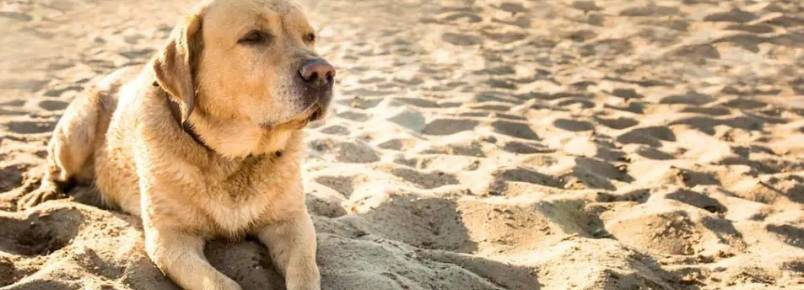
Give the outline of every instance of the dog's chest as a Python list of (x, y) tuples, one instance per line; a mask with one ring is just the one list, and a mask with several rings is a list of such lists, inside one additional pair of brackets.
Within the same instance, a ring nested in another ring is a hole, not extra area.
[(267, 204), (263, 201), (256, 197), (249, 200), (237, 201), (227, 200), (230, 199), (222, 195), (220, 201), (210, 200), (206, 207), (206, 212), (209, 217), (223, 233), (221, 234), (236, 236), (252, 227), (255, 224), (263, 220), (266, 213), (269, 209)]
[(224, 234), (237, 235), (255, 225), (263, 222), (271, 216), (275, 210), (271, 205), (276, 202), (272, 199), (275, 195), (270, 187), (266, 185), (266, 178), (262, 164), (264, 160), (260, 159), (243, 160), (236, 166), (222, 166), (216, 169), (220, 171), (212, 175), (219, 178), (209, 178), (210, 183), (207, 187), (206, 201), (204, 205), (205, 211), (209, 217)]

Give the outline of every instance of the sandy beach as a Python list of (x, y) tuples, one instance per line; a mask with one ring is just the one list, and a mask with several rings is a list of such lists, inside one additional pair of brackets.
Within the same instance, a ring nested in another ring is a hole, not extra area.
[[(307, 203), (316, 225), (322, 289), (804, 289), (804, 4), (800, 1), (717, 1), (533, 0), (472, 1), (302, 0), (319, 32), (319, 52), (338, 68), (335, 98), (328, 118), (306, 129), (307, 156), (303, 171)], [(38, 186), (44, 169), (48, 137), (69, 102), (95, 79), (121, 67), (144, 64), (162, 46), (175, 23), (195, 1), (0, 0), (0, 289), (179, 289), (146, 258), (139, 219), (81, 199), (90, 188), (77, 187), (68, 196), (22, 211), (15, 201)], [(283, 279), (274, 269), (264, 247), (251, 237), (243, 241), (213, 241), (204, 250), (213, 265), (247, 289), (284, 289)]]

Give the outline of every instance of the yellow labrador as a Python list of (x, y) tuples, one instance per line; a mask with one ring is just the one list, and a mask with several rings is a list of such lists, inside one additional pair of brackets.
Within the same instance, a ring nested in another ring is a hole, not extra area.
[(212, 267), (203, 255), (204, 241), (214, 237), (238, 238), (249, 233), (255, 235), (266, 245), (277, 268), (285, 277), (287, 289), (320, 289), (319, 274), (315, 259), (316, 243), (313, 225), (305, 206), (300, 176), (301, 130), (309, 121), (322, 118), (331, 98), (335, 69), (314, 52), (315, 34), (299, 5), (285, 0), (220, 0), (201, 3), (174, 31), (166, 47), (143, 68), (123, 69), (104, 79), (71, 104), (58, 124), (49, 145), (48, 170), (40, 189), (20, 200), (21, 206), (31, 206), (46, 199), (71, 182), (95, 183), (104, 201), (142, 218), (147, 253), (154, 263), (180, 286), (187, 289), (241, 289), (236, 283)]

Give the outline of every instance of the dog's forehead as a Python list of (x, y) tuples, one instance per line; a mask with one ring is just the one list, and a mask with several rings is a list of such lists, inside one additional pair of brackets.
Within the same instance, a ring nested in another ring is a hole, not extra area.
[(284, 0), (218, 0), (210, 3), (204, 10), (204, 21), (211, 23), (213, 27), (217, 27), (222, 29), (221, 33), (225, 33), (233, 28), (236, 29), (262, 23), (265, 24), (279, 24), (294, 27), (300, 27), (305, 30), (309, 25), (307, 19), (299, 5), (295, 2)]
[(283, 16), (297, 14), (302, 11), (297, 3), (291, 1), (283, 0), (218, 0), (210, 3), (206, 8), (206, 14), (210, 14), (216, 18), (226, 18), (230, 20), (242, 19), (246, 19), (254, 17), (262, 17)]
[(294, 2), (283, 0), (255, 0), (257, 4), (265, 8), (268, 8), (279, 14), (287, 14), (293, 10), (298, 8), (297, 4)]

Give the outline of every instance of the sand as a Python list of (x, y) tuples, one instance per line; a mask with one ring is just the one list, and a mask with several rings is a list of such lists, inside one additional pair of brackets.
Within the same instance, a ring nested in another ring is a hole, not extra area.
[[(304, 169), (307, 202), (317, 229), (323, 289), (801, 289), (804, 284), (804, 7), (800, 1), (727, 1), (705, 0), (665, 1), (433, 1), (429, 0), (304, 1), (320, 30), (320, 52), (339, 68), (335, 102), (329, 119), (307, 130), (308, 156)], [(38, 185), (50, 131), (70, 100), (93, 79), (121, 66), (144, 63), (164, 41), (174, 23), (193, 1), (14, 0), (0, 2), (0, 268), (0, 289), (177, 289), (144, 256), (140, 221), (126, 214), (80, 202), (87, 188), (77, 188), (70, 197), (44, 203), (30, 210), (18, 210), (14, 200)], [(205, 251), (214, 265), (249, 289), (283, 289), (283, 284), (262, 247), (254, 239), (240, 242), (213, 241)]]

